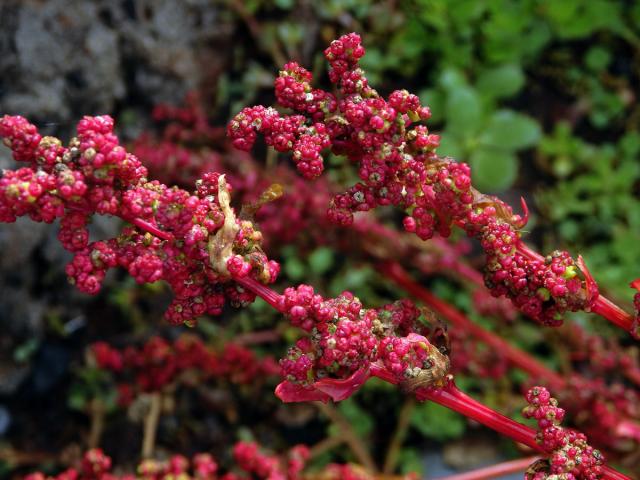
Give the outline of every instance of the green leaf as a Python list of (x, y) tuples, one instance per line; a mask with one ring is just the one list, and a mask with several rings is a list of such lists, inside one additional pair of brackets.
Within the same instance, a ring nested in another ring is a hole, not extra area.
[(518, 164), (517, 158), (512, 152), (499, 149), (483, 148), (479, 148), (470, 156), (470, 164), (472, 168), (472, 180), (474, 185), (481, 191), (497, 192), (505, 190), (511, 187), (517, 176)]
[(462, 435), (465, 429), (465, 422), (462, 416), (446, 408), (432, 402), (426, 402), (416, 406), (411, 417), (411, 425), (425, 437), (440, 441), (444, 441), (454, 439)]
[(398, 458), (398, 463), (401, 473), (405, 475), (413, 474), (417, 473), (421, 479), (423, 477), (424, 463), (423, 455), (421, 451), (415, 448), (404, 447), (400, 452)]
[(607, 68), (611, 60), (611, 56), (608, 50), (602, 47), (598, 46), (594, 46), (588, 50), (585, 56), (585, 63), (591, 70), (595, 72), (599, 72)]
[(366, 437), (373, 431), (373, 418), (352, 398), (343, 401), (338, 404), (338, 408), (343, 415), (345, 416), (356, 432), (361, 437)]
[(312, 272), (318, 275), (321, 275), (325, 273), (332, 267), (334, 260), (334, 253), (332, 249), (327, 247), (318, 248), (309, 256), (308, 261)]
[(457, 136), (445, 132), (441, 134), (440, 145), (437, 150), (440, 155), (445, 156), (450, 156), (459, 159), (464, 158), (464, 150), (463, 146), (464, 140), (457, 137)]
[(285, 260), (284, 266), (284, 270), (287, 276), (292, 280), (300, 280), (304, 277), (305, 273), (305, 265), (296, 257), (290, 257)]
[(447, 131), (457, 134), (459, 136), (467, 136), (472, 134), (480, 127), (482, 112), (479, 96), (473, 88), (467, 86), (463, 86), (456, 90), (450, 91), (447, 98), (445, 107), (446, 117), (446, 125)]
[(525, 82), (525, 78), (520, 66), (516, 64), (506, 64), (487, 70), (481, 73), (477, 80), (476, 86), (481, 93), (494, 98), (500, 98), (509, 97), (515, 94), (521, 89)]
[(466, 79), (463, 74), (459, 71), (455, 69), (450, 68), (443, 71), (438, 80), (439, 85), (449, 93), (450, 93), (465, 87), (467, 84)]
[(535, 145), (539, 140), (541, 136), (541, 129), (537, 122), (528, 116), (509, 110), (499, 110), (493, 114), (489, 121), (486, 129), (483, 133), (480, 138), (481, 143), (490, 146), (510, 150), (517, 150)]

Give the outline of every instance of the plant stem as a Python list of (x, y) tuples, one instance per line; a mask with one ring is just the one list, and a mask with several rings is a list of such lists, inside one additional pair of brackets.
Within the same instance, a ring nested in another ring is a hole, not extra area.
[(490, 480), (502, 475), (521, 472), (525, 471), (531, 464), (540, 459), (540, 456), (533, 456), (505, 462), (485, 467), (464, 473), (446, 476), (437, 478), (436, 480)]
[(397, 424), (387, 451), (383, 468), (383, 474), (390, 474), (394, 471), (398, 461), (398, 457), (409, 427), (412, 413), (415, 407), (415, 401), (413, 397), (407, 397), (399, 413)]
[(161, 392), (154, 392), (149, 394), (150, 400), (149, 410), (144, 420), (144, 429), (141, 455), (143, 459), (151, 458), (153, 455), (158, 424), (161, 412), (162, 402), (162, 396)]
[(533, 377), (547, 380), (552, 387), (560, 389), (566, 385), (564, 378), (538, 361), (534, 357), (512, 345), (492, 332), (486, 330), (472, 321), (454, 307), (441, 300), (413, 280), (402, 266), (396, 262), (383, 263), (380, 268), (386, 276), (414, 297), (422, 301), (458, 328), (469, 333), (502, 354), (514, 365), (526, 372)]
[(101, 400), (97, 399), (93, 399), (90, 404), (90, 430), (87, 442), (89, 449), (98, 448), (102, 434), (104, 428), (105, 410)]
[(371, 473), (376, 473), (377, 469), (376, 465), (370, 453), (358, 435), (352, 428), (348, 420), (337, 410), (333, 404), (318, 402), (314, 402), (321, 412), (340, 429), (345, 441), (349, 446), (360, 463)]
[(120, 217), (124, 220), (130, 223), (144, 231), (147, 232), (156, 237), (166, 241), (173, 241), (174, 237), (171, 233), (163, 231), (156, 226), (149, 222), (139, 218), (129, 219), (124, 217)]
[(267, 330), (249, 332), (237, 335), (233, 337), (233, 343), (240, 345), (254, 345), (275, 342), (282, 338), (282, 333), (277, 329), (273, 329)]
[(247, 276), (245, 277), (234, 277), (234, 280), (242, 286), (246, 288), (261, 298), (279, 312), (284, 313), (279, 306), (279, 300), (281, 295), (276, 292), (269, 287), (262, 284), (252, 278)]
[(633, 317), (611, 301), (600, 294), (591, 307), (591, 311), (599, 315), (608, 320), (612, 323), (630, 332), (633, 322)]
[(327, 451), (331, 450), (344, 442), (344, 438), (334, 435), (325, 438), (314, 445), (310, 449), (310, 458), (313, 459)]

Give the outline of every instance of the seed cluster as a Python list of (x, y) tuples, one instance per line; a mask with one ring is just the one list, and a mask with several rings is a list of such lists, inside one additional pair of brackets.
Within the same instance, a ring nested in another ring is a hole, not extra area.
[[(0, 222), (11, 222), (26, 214), (35, 221), (50, 223), (59, 218), (61, 230), (58, 236), (64, 248), (76, 254), (66, 270), (69, 279), (82, 291), (93, 295), (99, 291), (107, 271), (117, 266), (124, 267), (140, 284), (166, 280), (176, 296), (166, 312), (166, 319), (175, 324), (188, 323), (205, 314), (220, 314), (226, 298), (235, 304), (246, 304), (256, 297), (230, 280), (231, 275), (238, 277), (250, 276), (263, 283), (275, 282), (280, 265), (267, 259), (261, 247), (262, 235), (250, 222), (237, 219), (230, 204), (230, 188), (223, 175), (212, 172), (203, 175), (193, 192), (146, 179), (147, 171), (140, 161), (121, 146), (113, 132), (114, 124), (109, 116), (86, 117), (78, 123), (78, 135), (65, 148), (57, 138), (40, 136), (35, 126), (18, 116), (5, 116), (0, 121), (0, 136), (12, 150), (15, 160), (29, 164), (15, 171), (4, 171), (0, 181)], [(95, 214), (117, 216), (131, 223), (115, 238), (90, 242), (88, 225)]]
[(596, 480), (601, 477), (604, 458), (600, 452), (589, 445), (584, 434), (560, 426), (564, 416), (564, 410), (558, 407), (557, 399), (551, 397), (547, 389), (543, 387), (533, 387), (527, 393), (526, 398), (529, 405), (523, 409), (523, 417), (537, 420), (539, 430), (537, 441), (549, 456), (548, 458), (534, 463), (525, 474), (526, 480), (549, 480), (553, 479), (574, 480)]

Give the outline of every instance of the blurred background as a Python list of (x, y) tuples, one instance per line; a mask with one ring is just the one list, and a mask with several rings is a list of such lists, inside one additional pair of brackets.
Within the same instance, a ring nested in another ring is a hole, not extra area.
[[(239, 178), (258, 178), (246, 188), (279, 181), (307, 206), (317, 200), (296, 191), (296, 175), (273, 170), (274, 154), (261, 147), (250, 156), (232, 151), (220, 128), (245, 105), (274, 105), (273, 80), (284, 63), (294, 59), (314, 73), (317, 86), (328, 86), (323, 52), (330, 41), (347, 32), (358, 31), (368, 52), (361, 62), (371, 85), (384, 95), (401, 87), (417, 94), (433, 110), (429, 128), (443, 136), (439, 152), (470, 163), (476, 188), (516, 204), (522, 195), (532, 211), (527, 240), (545, 253), (559, 248), (582, 254), (602, 290), (630, 310), (633, 292), (627, 285), (638, 276), (640, 231), (640, 3), (632, 0), (329, 1), (99, 0), (5, 0), (0, 3), (0, 113), (25, 115), (45, 133), (69, 138), (82, 115), (112, 114), (120, 135), (161, 180), (186, 187), (208, 168), (228, 169)], [(138, 461), (143, 421), (118, 397), (117, 380), (97, 368), (86, 348), (98, 339), (119, 347), (142, 344), (155, 334), (172, 342), (186, 331), (222, 351), (229, 340), (248, 334), (247, 346), (259, 356), (281, 357), (295, 334), (260, 301), (242, 311), (230, 309), (219, 318), (203, 319), (194, 329), (170, 327), (161, 319), (171, 293), (162, 285), (139, 286), (122, 272), (112, 275), (96, 298), (81, 294), (65, 281), (64, 266), (71, 256), (57, 244), (57, 228), (24, 220), (0, 227), (0, 464), (0, 476), (19, 475), (38, 468), (52, 471), (73, 463), (86, 448), (95, 422), (95, 399), (99, 397), (104, 415), (99, 444), (125, 469)], [(228, 379), (192, 388), (176, 387), (158, 425), (156, 455), (213, 451), (223, 460), (231, 442), (254, 438), (275, 451), (300, 442), (314, 445), (341, 434), (332, 416), (311, 405), (281, 405), (272, 393), (277, 377), (255, 385)], [(508, 441), (433, 404), (413, 405), (399, 392), (374, 382), (334, 409), (350, 423), (381, 469), (397, 436), (394, 472), (416, 472), (428, 479), (527, 454)], [(629, 388), (629, 382), (605, 371), (613, 353), (637, 363), (639, 350), (625, 336), (592, 315), (576, 314), (566, 323), (580, 328), (543, 329), (480, 294), (478, 286), (438, 268), (443, 255), (466, 256), (471, 267), (483, 265), (476, 248), (456, 235), (443, 250), (426, 251), (434, 263), (415, 276), (434, 293), (568, 377), (578, 374), (603, 381), (603, 389)], [(309, 228), (270, 237), (267, 252), (283, 264), (282, 286), (304, 281), (330, 296), (350, 288), (366, 305), (379, 306), (407, 295), (385, 280), (352, 243), (331, 241), (353, 235), (348, 232), (319, 233)], [(458, 384), (499, 411), (518, 419), (528, 378), (491, 350), (463, 337), (458, 339)], [(640, 471), (639, 438), (620, 438), (599, 444), (628, 472)], [(188, 131), (195, 115), (211, 127), (205, 140), (187, 142), (178, 153), (169, 126), (179, 124)], [(313, 458), (312, 465), (361, 460), (349, 449), (329, 444)], [(337, 158), (329, 158), (328, 182), (339, 183), (355, 174)], [(108, 217), (91, 226), (96, 237), (113, 236), (121, 225)], [(0, 168), (15, 168), (7, 148), (1, 148)], [(588, 422), (589, 410), (566, 419), (574, 427)], [(397, 225), (397, 213), (383, 211), (379, 219)], [(266, 341), (249, 336), (257, 330), (274, 333)]]

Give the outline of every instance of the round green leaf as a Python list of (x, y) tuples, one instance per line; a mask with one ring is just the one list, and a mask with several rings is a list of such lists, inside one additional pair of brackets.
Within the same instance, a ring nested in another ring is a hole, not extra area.
[(332, 249), (327, 247), (318, 247), (309, 257), (308, 261), (312, 272), (318, 275), (321, 275), (327, 272), (331, 267), (333, 263), (334, 258), (334, 254)]
[(410, 423), (417, 431), (425, 437), (441, 441), (454, 439), (462, 435), (465, 429), (465, 423), (463, 417), (439, 405), (432, 402), (426, 402), (416, 406), (411, 415)]
[(515, 94), (521, 89), (525, 82), (525, 77), (519, 65), (513, 64), (506, 64), (484, 71), (479, 75), (476, 86), (482, 94), (495, 98), (500, 98), (509, 97)]
[(448, 95), (445, 107), (446, 115), (446, 126), (447, 130), (460, 136), (467, 136), (474, 133), (480, 126), (482, 110), (479, 97), (474, 89), (470, 87), (464, 86), (456, 90), (450, 91)]
[(517, 177), (518, 163), (517, 157), (511, 152), (506, 150), (485, 148), (479, 148), (470, 156), (470, 163), (472, 170), (472, 179), (473, 183), (480, 191), (491, 192), (498, 192), (508, 189), (513, 183)]
[(445, 132), (441, 134), (440, 144), (437, 150), (438, 154), (442, 156), (450, 156), (459, 159), (464, 158), (463, 140), (452, 134)]
[(541, 136), (541, 129), (537, 122), (528, 116), (509, 110), (501, 110), (494, 113), (490, 119), (486, 129), (481, 136), (480, 140), (483, 144), (491, 147), (495, 147), (507, 150), (517, 150), (535, 145), (539, 140)]

